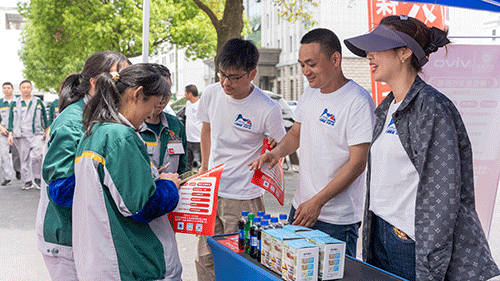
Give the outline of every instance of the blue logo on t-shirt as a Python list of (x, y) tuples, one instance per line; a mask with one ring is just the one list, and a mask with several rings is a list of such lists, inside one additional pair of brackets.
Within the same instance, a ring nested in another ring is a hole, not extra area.
[(326, 108), (320, 116), (319, 121), (328, 125), (334, 126), (336, 120), (334, 115), (330, 113), (329, 114), (327, 109)]
[(388, 126), (387, 127), (386, 133), (389, 134), (399, 135), (398, 134), (398, 133), (395, 125), (393, 120), (391, 118), (391, 120)]
[(236, 119), (234, 124), (239, 127), (241, 127), (247, 129), (251, 129), (252, 125), (252, 122), (248, 119), (243, 118), (242, 114), (239, 114)]

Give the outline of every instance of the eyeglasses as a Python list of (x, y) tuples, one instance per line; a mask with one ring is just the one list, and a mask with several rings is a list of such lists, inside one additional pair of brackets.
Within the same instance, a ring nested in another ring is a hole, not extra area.
[(248, 71), (246, 72), (242, 75), (238, 77), (233, 75), (228, 76), (224, 74), (220, 69), (218, 72), (218, 75), (220, 79), (220, 81), (224, 81), (226, 78), (233, 84), (238, 82), (239, 80), (240, 79), (249, 73)]

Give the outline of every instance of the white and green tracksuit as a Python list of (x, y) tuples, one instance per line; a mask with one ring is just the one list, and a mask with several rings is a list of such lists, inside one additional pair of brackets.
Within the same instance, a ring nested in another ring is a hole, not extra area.
[(79, 145), (75, 162), (76, 184), (73, 205), (73, 246), (75, 261), (79, 280), (180, 280), (182, 270), (174, 234), (167, 217), (166, 213), (174, 209), (179, 199), (177, 188), (173, 182), (165, 180), (155, 180), (159, 174), (153, 168), (144, 142), (128, 121), (120, 115), (124, 124), (110, 123), (95, 124), (91, 136), (83, 139)]
[(21, 179), (24, 183), (32, 181), (34, 177), (36, 180), (41, 178), (43, 151), (43, 142), (42, 138), (48, 125), (47, 117), (45, 107), (43, 103), (39, 98), (32, 96), (29, 102), (25, 102), (22, 97), (18, 97), (10, 106), (9, 126), (8, 130), (13, 133), (14, 143), (19, 152), (21, 160)]
[[(74, 174), (74, 163), (77, 147), (84, 134), (82, 120), (83, 109), (85, 105), (84, 98), (70, 105), (60, 114), (61, 118), (56, 119), (51, 125), (48, 140), (48, 145), (46, 154), (44, 158), (42, 174), (43, 178), (39, 204), (38, 208), (36, 226), (38, 241), (38, 248), (44, 256), (61, 257), (71, 261), (73, 260), (72, 240), (72, 202), (75, 185)], [(67, 272), (74, 272), (74, 263), (69, 267), (73, 267), (62, 271)], [(49, 273), (54, 276), (52, 270), (48, 264)], [(53, 271), (59, 272), (62, 270), (55, 270)]]
[[(2, 177), (2, 181), (9, 180), (13, 180), (14, 172), (11, 157), (9, 151), (10, 146), (8, 142), (8, 136), (0, 134), (0, 173)], [(10, 104), (13, 100), (9, 101), (4, 98), (0, 98), (0, 124), (6, 129), (8, 128), (9, 122)]]

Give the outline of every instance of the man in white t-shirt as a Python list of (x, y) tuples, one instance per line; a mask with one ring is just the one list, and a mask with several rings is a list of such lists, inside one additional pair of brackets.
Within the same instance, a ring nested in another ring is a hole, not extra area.
[(309, 83), (299, 101), (293, 116), (295, 123), (283, 139), (272, 151), (263, 155), (252, 162), (251, 169), (260, 168), (264, 162), (269, 162), (272, 168), (280, 158), (290, 154), (301, 147), (299, 185), (294, 197), (289, 219), (294, 224), (318, 229), (329, 234), (333, 237), (346, 242), (346, 253), (355, 257), (358, 232), (362, 217), (363, 197), (365, 179), (364, 172), (367, 160), (367, 154), (372, 136), (374, 103), (369, 93), (353, 81), (345, 78), (341, 68), (341, 45), (336, 35), (328, 29), (313, 29), (302, 37), (299, 53), (299, 61), (303, 72)]
[[(271, 137), (280, 141), (285, 134), (280, 106), (259, 89), (252, 82), (257, 72), (256, 68), (259, 55), (257, 48), (250, 41), (238, 39), (230, 39), (220, 48), (216, 62), (219, 68), (220, 83), (212, 84), (206, 88), (201, 98), (197, 114), (197, 118), (203, 122), (201, 133), (201, 146), (202, 162), (200, 173), (225, 162), (226, 164), (220, 180), (215, 228), (215, 234), (238, 232), (238, 220), (243, 210), (249, 211), (254, 213), (265, 210), (263, 198), (264, 190), (250, 182), (254, 173), (249, 170), (247, 164), (260, 155), (264, 138)], [(196, 260), (196, 267), (199, 280), (215, 280), (211, 253), (206, 242), (207, 236), (201, 236), (198, 245), (198, 256)]]
[(186, 118), (185, 123), (186, 129), (187, 143), (188, 163), (186, 171), (190, 171), (194, 168), (199, 168), (201, 164), (200, 139), (202, 124), (202, 122), (196, 118), (196, 114), (198, 109), (199, 103), (198, 91), (196, 86), (191, 84), (185, 87), (185, 97), (187, 101), (186, 104), (185, 114)]

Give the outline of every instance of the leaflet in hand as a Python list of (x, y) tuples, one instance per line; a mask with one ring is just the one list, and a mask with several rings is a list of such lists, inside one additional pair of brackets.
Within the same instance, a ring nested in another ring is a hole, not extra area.
[[(261, 187), (271, 193), (278, 201), (282, 206), (284, 203), (284, 175), (281, 163), (283, 162), (281, 158), (277, 165), (276, 165), (271, 169), (268, 168), (268, 163), (264, 163), (260, 169), (255, 170), (253, 177), (251, 181), (254, 184)], [(262, 148), (261, 155), (272, 150), (270, 146), (267, 139), (264, 139)]]
[(169, 219), (174, 232), (213, 236), (214, 232), (219, 183), (222, 172), (226, 164), (222, 164), (189, 180), (182, 185), (179, 190), (179, 202), (175, 210), (168, 214)]

